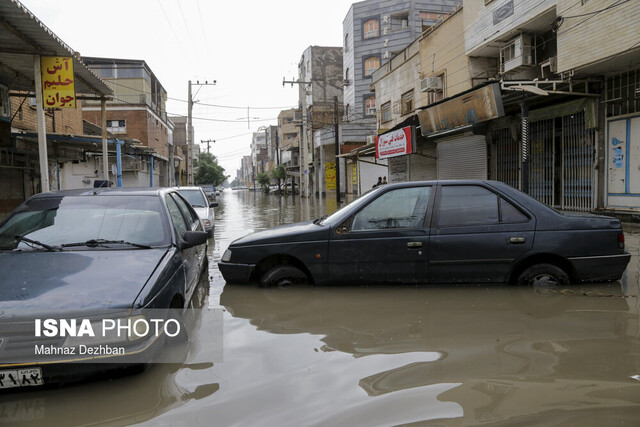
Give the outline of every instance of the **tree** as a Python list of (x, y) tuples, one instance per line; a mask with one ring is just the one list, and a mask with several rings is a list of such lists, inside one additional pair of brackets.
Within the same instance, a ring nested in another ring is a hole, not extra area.
[(278, 190), (279, 189), (280, 190), (281, 183), (280, 181), (284, 179), (286, 183), (286, 170), (284, 166), (285, 165), (280, 165), (271, 171), (272, 178), (277, 179)]
[(209, 153), (200, 153), (199, 157), (198, 170), (195, 179), (198, 184), (213, 184), (218, 187), (229, 177), (224, 174), (225, 169), (219, 165), (218, 165), (216, 157)]
[(271, 181), (271, 179), (268, 173), (262, 172), (258, 174), (257, 179), (258, 183), (261, 185), (264, 192), (267, 193), (269, 192), (269, 185)]

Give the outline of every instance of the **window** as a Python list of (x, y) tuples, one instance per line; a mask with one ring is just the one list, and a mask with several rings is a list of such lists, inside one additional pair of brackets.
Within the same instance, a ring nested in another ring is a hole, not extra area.
[(376, 112), (376, 107), (375, 96), (370, 96), (365, 99), (365, 115), (370, 116), (375, 116)]
[(381, 106), (381, 122), (387, 122), (391, 121), (391, 102), (389, 101)]
[(167, 207), (169, 211), (174, 226), (176, 230), (179, 237), (182, 237), (187, 230), (190, 230), (184, 218), (180, 209), (174, 200), (171, 196), (167, 195), (166, 198)]
[(404, 29), (409, 27), (409, 14), (410, 13), (406, 12), (405, 13), (401, 13), (396, 15), (392, 15), (391, 17), (391, 21), (390, 23), (391, 27), (391, 31)]
[(401, 114), (404, 115), (411, 113), (413, 110), (413, 90), (410, 91), (405, 93), (404, 93), (401, 98)]
[(412, 188), (406, 188), (390, 191), (382, 195), (370, 203), (354, 216), (351, 231), (361, 231), (385, 229), (412, 228), (423, 228), (425, 216), (429, 200), (430, 191), (431, 187), (414, 187)]
[(498, 211), (498, 198), (496, 194), (480, 186), (443, 186), (441, 192), (440, 200), (438, 210), (438, 226), (457, 226), (480, 225), (498, 224), (499, 220)]
[(365, 59), (364, 64), (364, 69), (365, 67), (364, 73), (365, 77), (367, 76), (371, 76), (375, 70), (377, 70), (380, 66), (380, 58), (378, 57), (369, 57)]
[(107, 131), (112, 133), (114, 134), (121, 133), (125, 133), (127, 132), (126, 127), (126, 120), (107, 120), (106, 123)]
[(370, 19), (364, 23), (364, 39), (375, 38), (379, 36), (379, 23), (378, 19)]
[(519, 223), (529, 221), (528, 217), (511, 203), (483, 187), (479, 186), (457, 186), (451, 185), (442, 187), (438, 211), (438, 226), (454, 226), (487, 225), (503, 223)]

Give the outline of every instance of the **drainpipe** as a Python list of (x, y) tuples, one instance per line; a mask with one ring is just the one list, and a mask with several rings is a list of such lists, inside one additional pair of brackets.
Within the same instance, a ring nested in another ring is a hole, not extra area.
[(116, 145), (116, 155), (117, 177), (117, 186), (118, 188), (122, 187), (122, 169), (121, 150), (121, 146), (125, 143), (122, 141), (117, 140), (115, 141)]
[(154, 161), (153, 156), (150, 156), (150, 161), (149, 159), (150, 165), (150, 187), (153, 187), (153, 169)]

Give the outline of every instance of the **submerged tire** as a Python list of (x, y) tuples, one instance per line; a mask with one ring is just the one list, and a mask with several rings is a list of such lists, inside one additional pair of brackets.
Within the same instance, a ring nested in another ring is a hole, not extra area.
[(561, 268), (551, 264), (535, 264), (524, 270), (517, 279), (517, 285), (536, 286), (563, 286), (569, 284), (569, 275)]
[(280, 265), (274, 267), (262, 276), (260, 283), (261, 287), (287, 286), (292, 284), (305, 283), (308, 281), (306, 274), (296, 267), (289, 265)]

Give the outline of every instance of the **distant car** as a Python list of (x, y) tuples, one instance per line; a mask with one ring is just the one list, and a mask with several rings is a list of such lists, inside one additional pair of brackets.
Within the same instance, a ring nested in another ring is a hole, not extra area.
[(204, 192), (207, 197), (211, 202), (216, 201), (216, 190), (214, 185), (210, 184), (208, 185), (203, 185), (199, 187), (204, 191)]
[[(119, 189), (98, 188), (89, 190), (75, 190), (37, 194), (24, 202), (0, 223), (0, 389), (25, 385), (13, 383), (8, 379), (30, 374), (27, 385), (47, 385), (76, 380), (131, 366), (119, 361), (133, 354), (146, 354), (162, 342), (157, 339), (139, 339), (130, 335), (99, 342), (103, 345), (117, 343), (127, 349), (127, 355), (110, 355), (100, 360), (107, 363), (72, 363), (83, 359), (76, 353), (46, 353), (37, 357), (37, 362), (18, 360), (6, 363), (7, 358), (21, 350), (34, 352), (34, 335), (8, 332), (12, 318), (30, 317), (31, 329), (36, 318), (64, 317), (69, 313), (82, 313), (98, 321), (103, 312), (121, 312), (123, 319), (141, 319), (140, 310), (174, 309), (181, 312), (193, 295), (201, 273), (207, 264), (206, 246), (207, 235), (196, 212), (175, 189)], [(64, 335), (44, 339), (46, 346), (57, 349), (69, 348), (69, 337), (91, 343), (91, 338), (68, 336), (66, 341)]]
[(202, 221), (204, 227), (207, 232), (209, 237), (213, 236), (215, 224), (214, 223), (214, 212), (213, 208), (218, 206), (218, 203), (214, 201), (210, 203), (205, 193), (201, 187), (176, 187), (176, 189), (191, 205), (195, 210)]
[(548, 283), (565, 284), (571, 281), (607, 281), (620, 279), (630, 259), (630, 255), (624, 251), (624, 236), (619, 219), (593, 215), (566, 215), (557, 212), (500, 181), (456, 181), (407, 182), (376, 187), (352, 203), (328, 217), (269, 229), (248, 235), (232, 242), (222, 257), (219, 268), (228, 283), (260, 282), (264, 287), (295, 282), (323, 284), (435, 283), (508, 283), (525, 284)]

